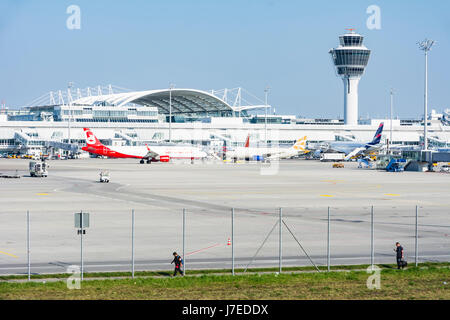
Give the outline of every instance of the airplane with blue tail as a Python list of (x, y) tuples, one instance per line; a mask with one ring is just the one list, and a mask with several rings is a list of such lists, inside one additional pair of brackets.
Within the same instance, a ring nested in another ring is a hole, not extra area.
[(366, 155), (378, 150), (383, 147), (384, 144), (381, 143), (382, 134), (384, 126), (384, 123), (380, 123), (380, 124), (371, 142), (362, 143), (364, 142), (346, 141), (327, 142), (326, 145), (321, 145), (320, 149), (316, 150), (315, 154), (323, 152), (339, 152), (347, 154), (344, 160), (348, 160), (353, 157), (361, 155)]

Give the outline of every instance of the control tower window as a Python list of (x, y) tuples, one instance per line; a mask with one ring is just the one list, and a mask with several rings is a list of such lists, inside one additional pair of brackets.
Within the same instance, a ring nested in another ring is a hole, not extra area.
[(364, 66), (367, 65), (370, 54), (370, 50), (350, 50), (346, 49), (348, 50), (336, 50), (335, 52), (334, 63), (337, 65), (360, 65)]
[(361, 46), (362, 44), (363, 37), (359, 36), (344, 36), (343, 38), (344, 46)]

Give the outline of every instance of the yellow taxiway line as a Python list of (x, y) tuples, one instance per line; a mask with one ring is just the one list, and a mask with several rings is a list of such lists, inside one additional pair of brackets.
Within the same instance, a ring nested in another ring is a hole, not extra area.
[(14, 258), (18, 258), (19, 257), (13, 254), (8, 253), (3, 251), (0, 251), (0, 253), (6, 255), (10, 256)]

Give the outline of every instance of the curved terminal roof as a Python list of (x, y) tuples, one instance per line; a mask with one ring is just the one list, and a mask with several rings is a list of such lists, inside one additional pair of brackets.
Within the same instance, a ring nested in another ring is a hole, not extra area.
[(170, 104), (170, 96), (171, 94), (172, 114), (192, 113), (229, 112), (235, 112), (258, 108), (262, 106), (233, 107), (226, 102), (212, 94), (204, 91), (192, 89), (163, 89), (161, 90), (154, 90), (120, 93), (97, 96), (93, 96), (83, 97), (73, 101), (73, 105), (104, 105), (123, 106), (129, 104), (135, 104), (153, 107), (157, 107), (160, 114), (169, 114)]

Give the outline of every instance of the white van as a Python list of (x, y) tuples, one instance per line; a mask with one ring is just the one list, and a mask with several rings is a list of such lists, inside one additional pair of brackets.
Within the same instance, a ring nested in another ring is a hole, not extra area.
[(46, 177), (48, 176), (48, 172), (47, 171), (48, 165), (43, 161), (30, 161), (29, 165), (29, 169), (31, 177)]

